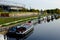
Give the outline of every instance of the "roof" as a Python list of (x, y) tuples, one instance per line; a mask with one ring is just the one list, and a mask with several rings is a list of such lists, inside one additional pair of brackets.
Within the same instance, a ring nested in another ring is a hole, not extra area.
[[(6, 1), (0, 1), (0, 7), (2, 5), (7, 6), (18, 7), (24, 7), (25, 5), (21, 3), (16, 3), (12, 2), (8, 1), (10, 2)], [(8, 3), (7, 4), (7, 2), (8, 2)]]

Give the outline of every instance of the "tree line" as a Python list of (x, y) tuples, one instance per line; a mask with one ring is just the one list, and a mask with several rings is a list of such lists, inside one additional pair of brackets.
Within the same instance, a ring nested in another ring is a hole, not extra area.
[(40, 12), (40, 10), (38, 9), (28, 9), (24, 8), (18, 11), (25, 12)]
[(56, 8), (57, 9), (51, 9), (43, 10), (49, 14), (60, 14), (60, 9)]

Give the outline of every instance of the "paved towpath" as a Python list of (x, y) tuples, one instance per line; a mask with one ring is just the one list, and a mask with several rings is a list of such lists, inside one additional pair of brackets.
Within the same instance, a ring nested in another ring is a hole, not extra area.
[(5, 35), (8, 31), (9, 28), (19, 24), (23, 24), (25, 22), (20, 22), (22, 23), (19, 23), (12, 25), (1, 27), (0, 28), (0, 34), (1, 34)]

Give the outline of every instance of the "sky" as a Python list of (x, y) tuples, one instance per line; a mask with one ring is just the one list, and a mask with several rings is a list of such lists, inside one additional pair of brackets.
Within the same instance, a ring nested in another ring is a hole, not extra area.
[(0, 0), (0, 5), (1, 3), (4, 4), (10, 4), (8, 5), (14, 4), (12, 5), (16, 4), (19, 5), (23, 5), (27, 8), (31, 8), (38, 9), (49, 9), (60, 8), (60, 0)]

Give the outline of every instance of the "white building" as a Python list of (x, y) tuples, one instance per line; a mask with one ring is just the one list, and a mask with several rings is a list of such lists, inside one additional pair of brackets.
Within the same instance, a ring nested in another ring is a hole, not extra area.
[(15, 10), (17, 10), (22, 9), (26, 6), (23, 4), (12, 1), (8, 0), (0, 0), (0, 7), (4, 9), (5, 10), (12, 10), (10, 9)]

